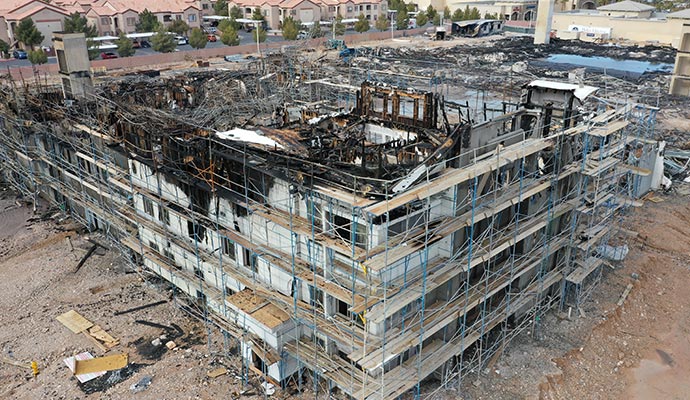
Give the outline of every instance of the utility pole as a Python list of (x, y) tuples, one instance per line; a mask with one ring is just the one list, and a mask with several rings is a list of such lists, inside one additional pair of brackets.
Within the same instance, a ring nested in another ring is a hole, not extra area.
[(391, 39), (394, 39), (394, 24), (397, 19), (397, 10), (390, 14), (391, 16), (390, 26), (391, 28)]
[(261, 21), (257, 20), (255, 23), (255, 29), (256, 41), (258, 57), (261, 58), (260, 44), (259, 25)]

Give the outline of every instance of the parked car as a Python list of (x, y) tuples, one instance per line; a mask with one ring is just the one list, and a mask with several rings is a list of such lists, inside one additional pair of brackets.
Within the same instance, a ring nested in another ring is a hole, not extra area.
[(117, 54), (116, 54), (112, 52), (102, 52), (100, 55), (102, 59), (111, 59), (118, 58)]
[(304, 31), (300, 31), (297, 36), (296, 39), (299, 40), (306, 39), (310, 36), (309, 35), (308, 33)]
[(135, 40), (133, 40), (132, 43), (132, 47), (136, 49), (142, 48), (141, 47), (141, 43), (139, 41)]
[(204, 31), (209, 34), (213, 34), (217, 33), (217, 28), (215, 27), (209, 26), (211, 27), (206, 27), (205, 26)]
[(151, 46), (151, 45), (148, 41), (144, 40), (143, 39), (140, 43), (141, 48), (150, 48)]
[(25, 51), (21, 50), (14, 50), (12, 54), (13, 58), (18, 59), (27, 59), (27, 54)]
[(175, 36), (175, 40), (178, 45), (187, 45), (188, 43), (188, 38), (184, 36)]
[(217, 39), (216, 35), (212, 34), (208, 34), (207, 37), (208, 41), (211, 42), (216, 42), (217, 40)]

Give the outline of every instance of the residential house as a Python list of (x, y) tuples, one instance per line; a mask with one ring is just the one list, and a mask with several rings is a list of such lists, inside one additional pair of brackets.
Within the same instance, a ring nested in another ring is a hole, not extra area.
[(64, 18), (69, 15), (69, 10), (65, 8), (36, 0), (0, 0), (0, 39), (8, 43), (12, 46), (18, 46), (17, 40), (14, 33), (19, 22), (25, 18), (31, 18), (38, 29), (45, 38), (40, 46), (51, 46), (52, 32), (62, 30), (63, 26)]
[[(134, 32), (139, 18), (138, 13), (148, 10), (156, 16), (160, 23), (166, 26), (176, 20), (183, 20), (192, 28), (201, 26), (201, 17), (206, 14), (213, 14), (212, 2), (208, 0), (168, 0), (164, 1), (148, 0), (93, 0), (90, 5), (83, 4), (86, 0), (79, 0), (83, 8), (84, 14), (91, 24), (95, 25), (100, 35), (116, 35), (121, 32), (128, 33)], [(203, 9), (205, 3), (207, 9)]]
[(367, 19), (374, 21), (387, 14), (387, 0), (231, 0), (228, 4), (231, 9), (234, 5), (240, 9), (244, 18), (252, 18), (254, 8), (260, 8), (270, 29), (281, 29), (282, 21), (288, 16), (305, 23), (313, 23), (319, 21), (331, 21), (336, 18), (338, 14), (347, 19), (356, 18), (361, 14), (365, 15)]

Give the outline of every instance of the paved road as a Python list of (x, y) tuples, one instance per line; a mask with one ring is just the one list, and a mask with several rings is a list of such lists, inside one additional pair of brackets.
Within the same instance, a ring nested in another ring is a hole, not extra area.
[[(0, 73), (8, 67), (13, 67), (30, 66), (31, 64), (27, 59), (19, 60), (11, 59), (5, 60), (0, 58)], [(240, 40), (240, 44), (248, 44), (253, 43), (253, 34), (243, 31), (239, 32)], [(142, 48), (136, 50), (134, 57), (138, 56), (154, 54), (157, 52), (150, 48)], [(280, 35), (269, 35), (267, 38), (266, 43), (272, 43), (284, 41), (283, 37)], [(219, 48), (225, 46), (218, 37), (218, 42), (208, 42), (205, 48)], [(177, 51), (190, 51), (195, 50), (189, 45), (178, 45)], [(56, 57), (48, 57), (48, 64), (54, 64), (57, 62)], [(352, 30), (348, 30), (347, 34), (355, 32)], [(299, 41), (291, 42), (296, 45)], [(110, 50), (108, 51), (117, 52), (114, 50)]]

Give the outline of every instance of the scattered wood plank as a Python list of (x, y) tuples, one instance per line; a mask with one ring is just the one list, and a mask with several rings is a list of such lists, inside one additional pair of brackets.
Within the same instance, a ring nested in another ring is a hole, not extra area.
[(113, 337), (107, 332), (98, 325), (95, 325), (88, 330), (89, 335), (95, 339), (100, 342), (109, 349), (119, 344), (119, 340)]
[(15, 366), (26, 369), (32, 369), (31, 367), (31, 363), (27, 362), (23, 362), (10, 359), (6, 357), (2, 356), (1, 358), (0, 356), (0, 361), (3, 363)]
[(623, 305), (624, 302), (633, 288), (633, 284), (631, 283), (629, 283), (626, 287), (621, 296), (617, 304), (619, 307)]
[(64, 325), (74, 333), (79, 333), (92, 327), (94, 324), (75, 311), (71, 310), (55, 318)]
[(128, 363), (128, 354), (125, 353), (84, 360), (75, 360), (74, 374), (79, 375), (120, 369), (126, 367)]
[(167, 303), (167, 301), (163, 300), (164, 301), (160, 301), (140, 306), (125, 310), (116, 312), (113, 314), (116, 316), (125, 314), (137, 311), (156, 306), (161, 305)]
[(222, 367), (215, 369), (207, 373), (208, 377), (214, 379), (218, 377), (226, 374), (229, 372), (226, 368)]
[[(93, 359), (93, 356), (88, 352), (85, 352), (69, 357), (63, 360), (63, 361), (74, 374), (75, 368), (75, 360), (82, 360)], [(102, 371), (100, 372), (75, 376), (79, 382), (84, 383), (94, 379), (105, 374), (107, 371)]]
[(80, 332), (86, 337), (97, 347), (104, 353), (108, 352), (109, 349), (103, 345), (97, 340), (89, 334), (85, 329), (84, 331)]

